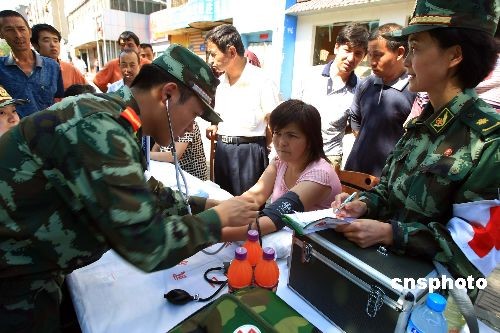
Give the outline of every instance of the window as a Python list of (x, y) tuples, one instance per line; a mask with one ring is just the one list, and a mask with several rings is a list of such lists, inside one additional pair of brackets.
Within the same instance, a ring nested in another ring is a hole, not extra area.
[[(313, 65), (320, 65), (325, 64), (332, 60), (334, 56), (333, 52), (335, 44), (335, 41), (339, 32), (347, 23), (335, 23), (330, 25), (318, 26), (316, 28), (314, 45), (313, 58)], [(373, 21), (369, 22), (359, 22), (364, 23), (369, 31), (378, 28), (378, 21)], [(362, 71), (366, 66), (369, 70), (369, 65), (366, 57), (359, 65)]]
[(149, 15), (150, 14), (151, 14), (153, 10), (153, 6), (151, 2), (146, 0), (145, 3), (145, 14)]
[(138, 13), (137, 12), (137, 5), (136, 0), (130, 0), (129, 4), (130, 6), (130, 12)]
[(171, 7), (178, 7), (183, 5), (187, 3), (189, 1), (187, 0), (172, 0)]
[(120, 10), (119, 9), (119, 0), (111, 0), (110, 5), (110, 9)]
[(145, 13), (144, 8), (144, 1), (138, 0), (137, 3), (137, 13), (143, 14)]
[(120, 6), (120, 10), (123, 11), (128, 11), (128, 0), (119, 0)]

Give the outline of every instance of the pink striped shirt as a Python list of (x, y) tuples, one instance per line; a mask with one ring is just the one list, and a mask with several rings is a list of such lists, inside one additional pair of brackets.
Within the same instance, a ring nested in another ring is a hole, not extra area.
[[(296, 182), (294, 186), (304, 181), (309, 181), (330, 187), (332, 192), (320, 202), (316, 203), (312, 209), (315, 210), (329, 208), (334, 200), (335, 196), (341, 192), (341, 185), (338, 177), (332, 165), (322, 158), (309, 164), (301, 174)], [(284, 177), (288, 164), (276, 158), (274, 160), (277, 170), (277, 174), (272, 194), (271, 201), (273, 202), (290, 190), (285, 183)]]

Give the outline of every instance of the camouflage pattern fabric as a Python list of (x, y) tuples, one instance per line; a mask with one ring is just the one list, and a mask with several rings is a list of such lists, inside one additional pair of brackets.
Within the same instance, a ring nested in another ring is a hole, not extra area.
[(222, 296), (211, 304), (203, 308), (180, 324), (168, 332), (175, 333), (204, 332), (223, 333), (228, 333), (239, 332), (238, 327), (243, 332), (250, 332), (249, 327), (245, 330), (240, 327), (244, 325), (253, 325), (263, 333), (283, 332), (284, 333), (300, 333), (319, 332), (316, 328), (282, 300), (274, 293), (268, 290), (260, 288), (247, 288), (232, 294), (227, 294)]
[[(54, 296), (54, 304), (61, 302), (58, 288), (64, 275), (96, 260), (111, 247), (128, 261), (144, 271), (152, 271), (171, 267), (206, 246), (220, 240), (220, 222), (216, 213), (210, 210), (191, 216), (183, 216), (188, 212), (180, 194), (152, 179), (147, 185), (144, 177), (143, 158), (132, 125), (119, 115), (125, 108), (139, 114), (139, 109), (129, 89), (125, 86), (118, 94), (101, 96), (87, 94), (68, 98), (21, 121), (19, 125), (0, 137), (0, 294), (2, 298), (0, 305), (0, 326), (3, 330), (15, 323), (8, 316), (22, 310), (28, 323), (33, 319), (30, 313), (51, 311), (53, 325), (57, 328), (56, 308), (40, 307), (35, 298), (44, 293)], [(197, 200), (194, 204), (194, 213), (203, 209), (204, 201)]]
[(440, 110), (435, 113), (429, 102), (420, 117), (413, 119), (407, 126), (407, 131), (398, 143), (386, 163), (379, 184), (369, 191), (363, 193), (367, 198), (368, 212), (366, 217), (381, 220), (390, 220), (393, 227), (394, 242), (393, 249), (402, 254), (421, 256), (436, 260), (446, 265), (455, 277), (481, 276), (452, 240), (445, 226), (452, 216), (452, 204), (487, 199), (498, 198), (500, 183), (500, 139), (500, 115), (478, 97), (473, 90), (468, 90), (454, 98)]

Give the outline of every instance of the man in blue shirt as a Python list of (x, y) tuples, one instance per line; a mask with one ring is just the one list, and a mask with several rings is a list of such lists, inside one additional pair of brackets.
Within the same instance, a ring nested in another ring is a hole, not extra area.
[(404, 63), (404, 58), (407, 52), (407, 42), (389, 41), (382, 37), (383, 34), (403, 28), (400, 25), (389, 23), (381, 26), (370, 34), (368, 45), (368, 54), (373, 74), (360, 83), (356, 91), (349, 113), (353, 132), (357, 136), (345, 165), (345, 170), (361, 172), (380, 177), (387, 158), (404, 131), (403, 124), (409, 114), (416, 95), (408, 90), (408, 79)]
[(30, 46), (30, 40), (31, 30), (27, 22), (21, 14), (11, 10), (0, 11), (0, 38), (5, 39), (12, 51), (8, 56), (0, 57), (0, 83), (9, 93), (15, 99), (25, 99), (30, 101), (25, 105), (20, 105), (17, 109), (18, 113), (21, 118), (48, 107), (54, 103), (54, 98), (62, 98), (64, 95), (64, 91), (61, 72), (58, 64), (52, 59), (40, 56), (33, 51)]

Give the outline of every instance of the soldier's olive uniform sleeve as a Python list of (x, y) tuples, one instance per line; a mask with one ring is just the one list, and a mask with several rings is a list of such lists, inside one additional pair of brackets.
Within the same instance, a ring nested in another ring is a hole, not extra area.
[[(157, 200), (157, 204), (161, 207), (161, 206), (165, 206), (165, 201), (161, 199), (165, 194), (165, 191), (169, 192), (172, 191), (170, 188), (165, 188), (163, 184), (152, 176), (147, 182), (150, 189), (153, 194), (155, 194)], [(200, 197), (194, 196), (189, 196), (189, 203), (191, 208), (192, 214), (197, 214), (203, 212), (205, 209), (207, 198)], [(180, 202), (178, 203), (182, 205), (184, 203)], [(175, 191), (177, 194), (179, 192)], [(169, 207), (164, 207), (167, 208)]]
[[(381, 183), (371, 191), (363, 193), (367, 198), (368, 213), (365, 217), (370, 218), (386, 220), (392, 225), (393, 233), (393, 250), (400, 254), (406, 254), (425, 257), (445, 263), (451, 271), (459, 276), (481, 276), (476, 268), (464, 257), (462, 252), (453, 241), (446, 227), (448, 220), (435, 220), (425, 224), (412, 219), (406, 220), (393, 220), (386, 207), (390, 207), (390, 203), (385, 199), (390, 197), (387, 184), (382, 175)], [(498, 197), (498, 187), (491, 184), (500, 184), (499, 139), (489, 142), (477, 166), (457, 192), (462, 192), (463, 196), (472, 195), (468, 201), (494, 199)], [(442, 207), (444, 211), (448, 207)]]
[[(389, 157), (380, 179), (380, 183), (372, 189), (363, 193), (368, 210), (364, 217), (391, 223), (393, 231), (393, 244), (392, 249), (398, 253), (429, 258), (444, 263), (454, 276), (480, 276), (479, 272), (467, 259), (451, 238), (446, 226), (452, 215), (452, 204), (498, 198), (500, 183), (500, 157), (498, 132), (494, 113), (482, 113), (479, 108), (466, 113), (448, 114), (452, 119), (444, 134), (436, 136), (429, 135), (425, 122), (418, 124), (402, 137)], [(448, 111), (453, 109), (453, 103)], [(433, 114), (436, 119), (439, 115)], [(456, 104), (460, 101), (461, 95)]]
[(140, 161), (140, 148), (131, 135), (111, 117), (102, 113), (97, 113), (76, 124), (66, 136), (77, 143), (75, 148), (78, 153), (65, 159), (64, 165), (82, 164), (82, 173), (75, 178), (73, 186), (85, 189), (85, 194), (81, 196), (82, 201), (99, 231), (106, 238), (106, 242), (124, 258), (145, 271), (157, 270), (172, 266), (206, 246), (220, 240), (220, 222), (215, 211), (209, 210), (193, 216), (186, 216), (187, 210), (179, 192), (157, 184), (154, 195), (145, 179)]

